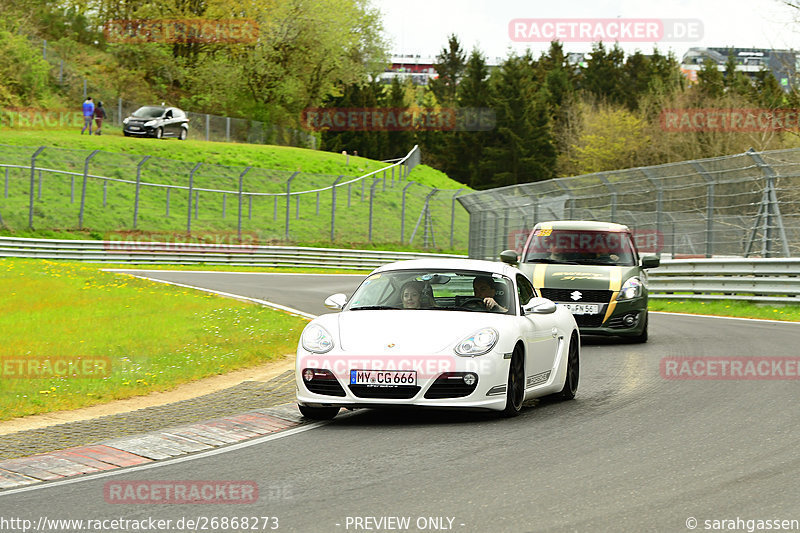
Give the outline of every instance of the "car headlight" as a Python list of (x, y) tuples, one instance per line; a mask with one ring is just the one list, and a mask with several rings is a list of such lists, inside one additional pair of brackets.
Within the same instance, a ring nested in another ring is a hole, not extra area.
[(157, 121), (155, 120), (151, 120), (144, 123), (145, 128), (146, 127), (151, 127), (156, 125)]
[(304, 329), (301, 338), (302, 347), (306, 350), (313, 353), (325, 353), (331, 350), (334, 346), (333, 338), (322, 326), (315, 324), (311, 324)]
[(129, 121), (129, 118), (125, 118), (124, 120), (123, 118), (123, 125), (127, 125)]
[(643, 292), (643, 285), (639, 278), (635, 277), (632, 277), (625, 282), (622, 287), (616, 300), (628, 300), (641, 296)]
[(488, 327), (482, 329), (463, 339), (456, 345), (454, 349), (457, 355), (464, 356), (475, 356), (482, 355), (490, 351), (496, 344), (499, 338), (499, 333), (494, 328)]

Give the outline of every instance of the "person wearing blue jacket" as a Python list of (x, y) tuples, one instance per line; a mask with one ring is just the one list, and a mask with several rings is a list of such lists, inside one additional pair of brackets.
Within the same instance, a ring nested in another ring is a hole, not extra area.
[(88, 126), (89, 134), (90, 136), (92, 133), (92, 124), (94, 117), (95, 106), (93, 102), (91, 97), (87, 97), (82, 106), (83, 115), (84, 119), (84, 126), (81, 132), (82, 135)]

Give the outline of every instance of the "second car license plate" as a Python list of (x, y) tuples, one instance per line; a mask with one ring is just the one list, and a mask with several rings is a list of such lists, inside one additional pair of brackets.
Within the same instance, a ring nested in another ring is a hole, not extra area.
[(570, 310), (572, 314), (580, 315), (589, 314), (598, 314), (600, 311), (600, 306), (597, 304), (586, 304), (566, 303), (562, 303), (563, 306)]
[(416, 385), (417, 380), (416, 371), (380, 370), (350, 370), (350, 384), (357, 385), (391, 386), (408, 385)]

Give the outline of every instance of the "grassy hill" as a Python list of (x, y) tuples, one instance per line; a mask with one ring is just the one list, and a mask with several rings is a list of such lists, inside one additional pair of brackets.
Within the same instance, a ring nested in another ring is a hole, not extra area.
[[(286, 182), (298, 170), (290, 185), (293, 193), (328, 187), (340, 176), (343, 183), (372, 171), (388, 167), (388, 163), (339, 154), (288, 147), (227, 143), (126, 138), (115, 128), (107, 127), (104, 136), (87, 136), (71, 130), (0, 130), (0, 165), (27, 166), (37, 146), (47, 147), (38, 157), (36, 167), (78, 173), (74, 176), (44, 171), (36, 176), (33, 232), (28, 229), (30, 169), (9, 168), (7, 199), (5, 195), (5, 169), (0, 166), (0, 214), (4, 223), (0, 234), (102, 238), (112, 232), (133, 230), (135, 185), (90, 178), (87, 182), (83, 229), (79, 229), (80, 200), (84, 159), (95, 150), (101, 150), (90, 161), (89, 174), (134, 181), (137, 165), (146, 154), (152, 156), (142, 167), (141, 180), (162, 187), (141, 187), (136, 230), (165, 234), (186, 232), (188, 213), (188, 191), (171, 188), (167, 210), (167, 185), (188, 187), (190, 171), (201, 162), (193, 177), (193, 187), (227, 191), (238, 190), (238, 176), (248, 166), (254, 167), (245, 175), (243, 190), (263, 195), (243, 198), (243, 230), (261, 242), (340, 247), (369, 246), (369, 198), (373, 177), (337, 188), (335, 240), (330, 239), (332, 191), (305, 194), (291, 197), (288, 242), (285, 238), (286, 208)], [(401, 249), (422, 249), (422, 223), (412, 245), (408, 242), (421, 215), (425, 197), (435, 188), (441, 189), (431, 200), (433, 238), (428, 243), (435, 249), (463, 252), (467, 247), (468, 216), (456, 201), (452, 248), (450, 244), (452, 197), (459, 188), (463, 194), (469, 189), (436, 170), (421, 164), (401, 183), (397, 169), (393, 183), (391, 170), (378, 174), (373, 205), (372, 245)], [(238, 195), (201, 191), (191, 223), (191, 231), (226, 235), (237, 231)], [(402, 191), (408, 184), (404, 239), (400, 243)]]

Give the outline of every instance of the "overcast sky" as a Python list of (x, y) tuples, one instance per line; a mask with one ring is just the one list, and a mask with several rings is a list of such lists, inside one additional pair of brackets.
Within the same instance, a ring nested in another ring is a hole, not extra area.
[[(392, 53), (434, 56), (446, 45), (448, 34), (455, 33), (468, 53), (476, 45), (488, 58), (506, 57), (511, 49), (522, 53), (529, 46), (537, 55), (549, 46), (546, 42), (513, 42), (509, 34), (509, 22), (513, 19), (537, 19), (536, 29), (542, 28), (540, 19), (579, 19), (583, 21), (597, 19), (696, 19), (702, 24), (702, 38), (689, 41), (657, 43), (660, 51), (673, 50), (679, 58), (692, 46), (722, 47), (728, 46), (789, 49), (800, 49), (800, 21), (800, 11), (788, 7), (780, 0), (451, 0), (372, 0), (373, 5), (382, 11), (386, 37), (390, 40)], [(653, 42), (625, 42), (620, 44), (628, 54), (638, 49), (646, 53), (652, 52)], [(569, 52), (588, 52), (592, 47), (590, 42), (566, 42), (565, 49)]]

